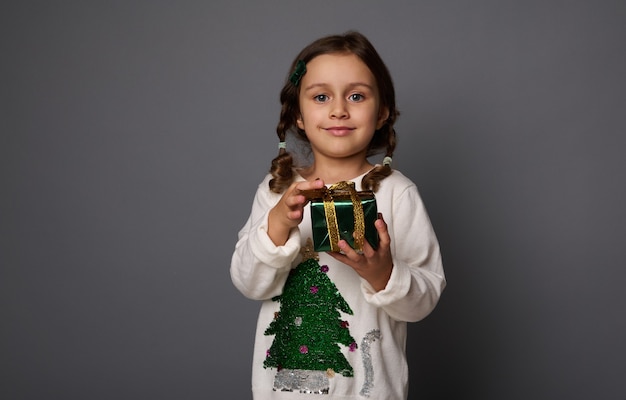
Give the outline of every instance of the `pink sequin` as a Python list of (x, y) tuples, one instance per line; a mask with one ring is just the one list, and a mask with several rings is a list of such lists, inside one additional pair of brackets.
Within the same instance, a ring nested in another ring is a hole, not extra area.
[(308, 352), (308, 347), (305, 345), (301, 345), (300, 348), (300, 353), (305, 354), (309, 353)]
[(317, 286), (313, 286), (310, 288), (310, 292), (313, 294), (319, 293), (318, 292), (319, 288)]

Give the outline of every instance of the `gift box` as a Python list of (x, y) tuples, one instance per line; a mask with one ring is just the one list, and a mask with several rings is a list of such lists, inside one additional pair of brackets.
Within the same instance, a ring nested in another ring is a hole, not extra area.
[(356, 191), (353, 182), (340, 182), (329, 187), (318, 190), (313, 190), (303, 193), (310, 201), (313, 243), (315, 252), (340, 252), (337, 244), (340, 239), (345, 239), (356, 252), (362, 252), (364, 239), (376, 250), (378, 243), (378, 235), (374, 224), (378, 216), (375, 197), (373, 191)]

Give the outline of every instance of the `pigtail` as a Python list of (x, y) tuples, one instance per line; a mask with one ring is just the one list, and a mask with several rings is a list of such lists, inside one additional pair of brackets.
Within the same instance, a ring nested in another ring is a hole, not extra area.
[(285, 132), (278, 132), (279, 140), (279, 154), (272, 160), (271, 165), (270, 172), (273, 178), (270, 180), (269, 185), (271, 191), (277, 193), (282, 193), (292, 182), (294, 178), (293, 167), (293, 156), (286, 150)]
[(391, 175), (392, 171), (391, 165), (391, 161), (396, 142), (395, 137), (395, 131), (392, 130), (388, 141), (387, 150), (382, 165), (377, 165), (362, 178), (361, 185), (364, 190), (371, 190), (375, 192), (379, 189), (380, 183), (382, 180)]
[(270, 190), (275, 193), (281, 193), (289, 187), (294, 179), (294, 161), (293, 156), (286, 150), (286, 136), (288, 131), (295, 125), (294, 110), (294, 103), (297, 108), (297, 102), (288, 101), (288, 98), (297, 97), (297, 89), (288, 82), (281, 92), (281, 101), (282, 105), (280, 118), (276, 130), (279, 140), (279, 154), (272, 160), (270, 171), (272, 178), (269, 183)]
[(384, 148), (385, 150), (385, 156), (381, 165), (377, 165), (362, 178), (361, 185), (364, 190), (371, 190), (375, 192), (379, 189), (380, 183), (382, 180), (391, 175), (393, 171), (391, 165), (393, 154), (396, 147), (396, 133), (393, 127), (396, 120), (399, 115), (399, 111), (395, 108), (395, 102), (390, 110), (389, 116), (382, 128), (375, 133), (369, 148), (368, 156), (378, 153)]

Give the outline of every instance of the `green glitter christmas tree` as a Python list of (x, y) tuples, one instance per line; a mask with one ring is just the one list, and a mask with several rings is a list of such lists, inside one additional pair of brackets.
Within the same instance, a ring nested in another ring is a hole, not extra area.
[(346, 346), (351, 351), (355, 351), (357, 346), (349, 332), (348, 323), (342, 320), (340, 312), (352, 315), (352, 311), (327, 275), (328, 267), (320, 265), (313, 257), (304, 261), (292, 270), (285, 284), (282, 295), (274, 297), (274, 301), (280, 302), (280, 309), (266, 330), (264, 335), (276, 335), (264, 361), (264, 367), (269, 368), (335, 372), (347, 377), (353, 376), (353, 369), (340, 350), (339, 344)]

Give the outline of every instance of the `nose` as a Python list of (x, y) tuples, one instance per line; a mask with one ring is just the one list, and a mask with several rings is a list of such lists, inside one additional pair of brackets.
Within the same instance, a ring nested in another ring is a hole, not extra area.
[(346, 102), (345, 100), (339, 99), (341, 100), (334, 101), (331, 108), (330, 112), (330, 116), (331, 118), (340, 119), (344, 119), (348, 117), (349, 115)]

